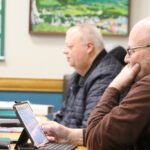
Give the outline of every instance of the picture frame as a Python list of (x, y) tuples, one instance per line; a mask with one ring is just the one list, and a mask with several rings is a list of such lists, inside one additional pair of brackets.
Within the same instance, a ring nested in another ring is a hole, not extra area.
[(110, 36), (128, 36), (129, 31), (130, 11), (130, 0), (120, 0), (122, 1), (114, 0), (30, 0), (29, 26), (29, 32), (32, 34), (44, 35), (61, 34), (65, 34), (68, 28), (78, 23), (89, 22), (96, 24), (96, 25), (101, 31), (103, 35)]
[(4, 42), (5, 38), (4, 35), (5, 31), (4, 33), (5, 25), (5, 0), (0, 0), (0, 61), (3, 60), (4, 60)]

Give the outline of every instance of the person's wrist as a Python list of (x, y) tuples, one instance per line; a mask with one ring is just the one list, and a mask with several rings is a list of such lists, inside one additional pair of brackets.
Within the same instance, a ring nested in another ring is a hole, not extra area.
[(109, 86), (110, 87), (111, 87), (115, 88), (121, 92), (123, 88), (120, 84), (118, 84), (114, 81), (112, 81)]
[(71, 143), (72, 145), (73, 141), (73, 137), (72, 132), (73, 129), (69, 128), (67, 128), (67, 132), (69, 132), (65, 135), (67, 135), (66, 141), (67, 143)]
[(82, 129), (74, 129), (68, 128), (69, 130), (68, 131), (68, 135), (67, 140), (68, 138), (67, 142), (73, 144), (79, 145), (83, 145), (83, 134)]

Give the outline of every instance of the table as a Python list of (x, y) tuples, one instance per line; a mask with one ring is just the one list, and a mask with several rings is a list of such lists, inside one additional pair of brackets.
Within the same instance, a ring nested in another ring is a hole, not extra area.
[[(2, 138), (4, 138), (2, 137), (7, 138), (5, 137), (13, 139), (18, 139), (20, 135), (20, 133), (18, 132), (10, 132), (12, 133), (6, 132), (0, 132), (0, 137)], [(48, 118), (47, 117), (39, 116), (37, 118), (38, 121), (43, 122), (44, 122), (48, 121)], [(86, 147), (82, 146), (78, 146), (75, 150), (87, 150)], [(15, 150), (14, 149), (15, 144), (11, 144), (11, 150)]]

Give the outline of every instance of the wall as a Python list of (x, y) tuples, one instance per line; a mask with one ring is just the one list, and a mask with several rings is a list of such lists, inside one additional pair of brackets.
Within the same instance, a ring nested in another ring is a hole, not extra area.
[(10, 101), (8, 102), (13, 101), (11, 102), (18, 101), (28, 101), (26, 100), (31, 101), (29, 102), (36, 104), (34, 103), (41, 104), (46, 104), (50, 105), (49, 104), (54, 106), (53, 111), (54, 112), (55, 112), (60, 108), (62, 96), (62, 93), (54, 92), (55, 93), (45, 92), (16, 92), (12, 91), (14, 92), (10, 92), (2, 91), (4, 92), (0, 92), (0, 96), (2, 101)]
[[(49, 104), (54, 105), (53, 111), (55, 112), (56, 111), (60, 108), (61, 102), (63, 95), (63, 80), (59, 79), (45, 79), (19, 78), (0, 78), (0, 101), (24, 101), (28, 100), (32, 103), (45, 104)], [(1, 116), (1, 111), (0, 114)]]
[[(41, 78), (62, 79), (63, 75), (67, 73), (72, 73), (73, 69), (69, 67), (63, 54), (64, 36), (37, 36), (30, 35), (28, 31), (29, 17), (29, 0), (6, 0), (5, 33), (5, 61), (0, 61), (0, 77), (6, 77)], [(150, 0), (132, 0), (131, 5), (131, 14), (130, 23), (132, 27), (136, 22), (140, 19), (146, 16), (150, 15), (150, 10), (149, 8), (150, 4)], [(105, 37), (105, 44), (108, 47), (120, 44), (127, 48), (127, 37)]]

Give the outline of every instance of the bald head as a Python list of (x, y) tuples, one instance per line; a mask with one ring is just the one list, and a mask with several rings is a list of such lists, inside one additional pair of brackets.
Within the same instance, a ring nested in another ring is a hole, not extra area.
[[(146, 18), (140, 21), (136, 24), (135, 25), (132, 29), (130, 33), (129, 39), (129, 43), (131, 38), (132, 38), (132, 40), (136, 41), (138, 45), (146, 45), (150, 44), (150, 17)], [(132, 45), (132, 43), (128, 44), (131, 45)]]
[(132, 66), (136, 64), (136, 63), (140, 64), (140, 68), (141, 68), (139, 73), (138, 74), (139, 77), (142, 77), (147, 75), (150, 74), (150, 68), (149, 70), (150, 62), (150, 43), (150, 17), (145, 19), (144, 19), (140, 21), (136, 24), (135, 25), (131, 31), (129, 37), (128, 45), (129, 47), (130, 53), (127, 54), (125, 58), (125, 62), (131, 65)]

